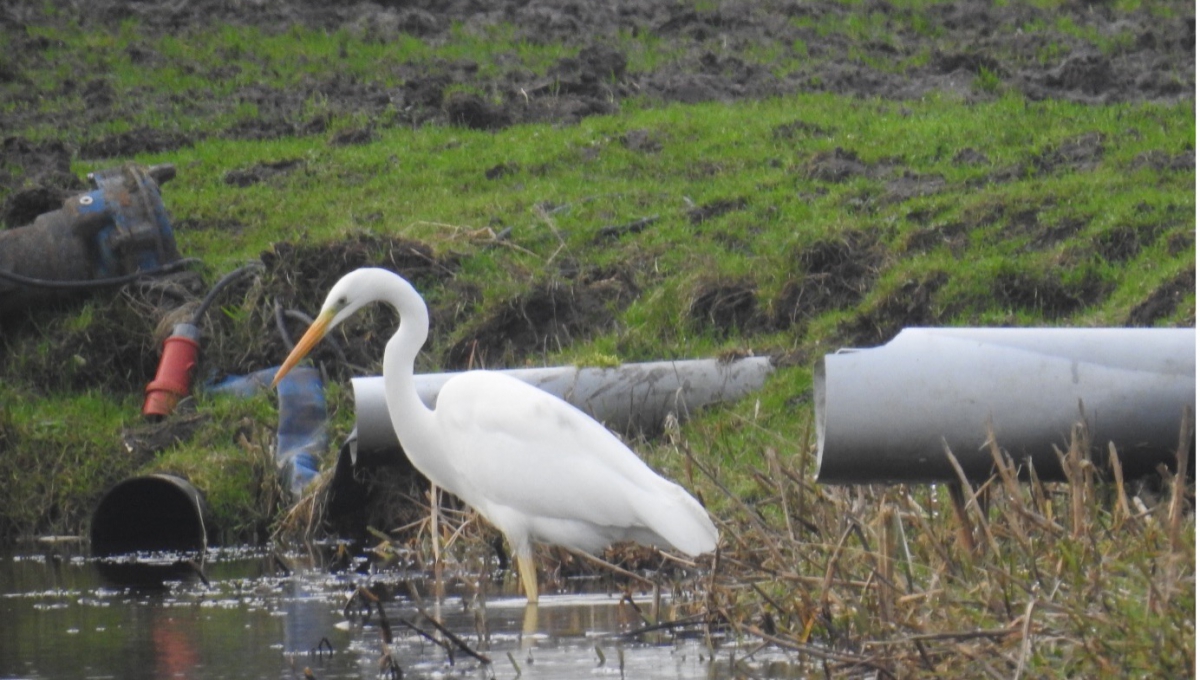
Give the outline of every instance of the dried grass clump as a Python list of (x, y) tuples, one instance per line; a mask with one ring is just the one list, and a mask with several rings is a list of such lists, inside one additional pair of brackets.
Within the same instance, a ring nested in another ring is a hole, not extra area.
[[(1067, 451), (1059, 453), (1067, 483), (1045, 483), (1030, 475), (992, 440), (989, 445), (996, 464), (992, 478), (975, 487), (964, 479), (954, 486), (816, 486), (804, 470), (808, 454), (785, 458), (767, 449), (762, 468), (749, 471), (757, 490), (729, 494), (715, 471), (704, 466), (683, 442), (680, 446), (714, 489), (701, 492), (723, 494), (733, 511), (720, 518), (724, 542), (708, 597), (708, 620), (797, 653), (800, 660), (820, 665), (827, 675), (894, 677), (1183, 677), (1191, 674), (1195, 657), (1195, 555), (1194, 482), (1186, 476), (1193, 420), (1185, 414), (1175, 472), (1160, 469), (1160, 476), (1134, 496), (1110, 445), (1105, 461), (1096, 462), (1086, 424), (1075, 427)], [(1112, 483), (1102, 480), (1101, 465), (1111, 468)]]

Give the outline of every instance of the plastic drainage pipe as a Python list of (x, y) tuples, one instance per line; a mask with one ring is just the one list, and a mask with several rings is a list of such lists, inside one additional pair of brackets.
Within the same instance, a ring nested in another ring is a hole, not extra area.
[[(714, 402), (735, 399), (760, 388), (774, 368), (769, 358), (756, 356), (727, 362), (714, 359), (625, 364), (614, 368), (579, 368), (574, 366), (499, 370), (563, 399), (619, 432), (653, 431), (660, 429), (668, 414), (684, 420), (693, 410)], [(402, 461), (402, 453), (388, 414), (382, 376), (352, 379), (357, 425), (357, 450), (355, 464), (364, 464), (357, 456), (369, 456), (378, 464)], [(441, 387), (458, 373), (433, 373), (414, 376), (421, 400), (428, 406), (434, 407)]]
[(1085, 418), (1095, 447), (1115, 445), (1126, 476), (1152, 472), (1160, 462), (1173, 467), (1184, 407), (1195, 407), (1195, 329), (981, 329), (911, 328), (880, 348), (846, 349), (826, 356), (814, 369), (814, 389), (818, 442), (818, 481), (825, 483), (934, 482), (958, 479), (944, 452), (947, 444), (970, 479), (983, 480), (991, 473), (993, 462), (986, 444), (989, 421), (999, 444), (1019, 466), (1029, 459), (1041, 479), (1062, 479), (1063, 471), (1054, 447), (1066, 451), (1072, 426)]
[(100, 557), (146, 552), (204, 553), (208, 542), (207, 507), (201, 494), (193, 485), (179, 477), (166, 474), (153, 474), (124, 480), (111, 488), (102, 498), (92, 516), (90, 534), (92, 555)]

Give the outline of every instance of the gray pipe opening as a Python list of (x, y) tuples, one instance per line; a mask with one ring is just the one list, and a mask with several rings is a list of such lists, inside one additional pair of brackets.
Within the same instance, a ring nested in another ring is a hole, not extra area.
[(970, 479), (986, 479), (994, 463), (985, 444), (990, 422), (998, 443), (1019, 465), (1031, 461), (1042, 479), (1062, 479), (1063, 473), (1054, 447), (1066, 451), (1072, 426), (1081, 420), (1080, 404), (1096, 448), (1114, 443), (1126, 475), (1151, 474), (1161, 462), (1173, 467), (1184, 407), (1195, 408), (1195, 329), (1060, 328), (1056, 329), (910, 328), (882, 347), (827, 354), (813, 371), (818, 444), (818, 481), (828, 483), (911, 482), (953, 481), (957, 478), (943, 450), (947, 444)]
[(93, 514), (91, 524), (91, 548), (94, 556), (103, 557), (141, 552), (201, 552), (206, 549), (208, 540), (207, 508), (201, 494), (193, 485), (178, 477), (165, 474), (154, 474), (125, 480), (112, 487), (102, 498)]

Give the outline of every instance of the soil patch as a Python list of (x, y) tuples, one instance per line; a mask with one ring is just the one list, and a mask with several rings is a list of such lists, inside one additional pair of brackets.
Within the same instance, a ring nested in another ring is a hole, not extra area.
[[(1127, 321), (1128, 326), (1151, 326), (1158, 320), (1172, 315), (1184, 299), (1196, 290), (1195, 264), (1163, 284), (1148, 296), (1145, 300), (1134, 307)], [(1184, 327), (1195, 327), (1194, 308), (1180, 324)]]
[(857, 304), (875, 282), (883, 259), (883, 251), (874, 235), (863, 232), (850, 232), (844, 238), (820, 241), (800, 250), (796, 257), (796, 274), (784, 286), (774, 305), (773, 322), (776, 328), (787, 328), (829, 310), (843, 308)]
[(868, 347), (887, 343), (906, 327), (935, 326), (941, 323), (942, 318), (934, 302), (935, 295), (950, 278), (945, 272), (934, 272), (919, 280), (909, 281), (884, 296), (868, 309), (858, 314), (850, 321), (839, 325), (838, 332), (844, 335), (846, 344), (853, 347)]
[(86, 189), (86, 185), (71, 170), (71, 150), (60, 141), (34, 143), (20, 137), (9, 137), (0, 142), (0, 155), (5, 160), (0, 165), (0, 190), (10, 189), (0, 209), (0, 222), (6, 227), (18, 227), (32, 224), (38, 215), (58, 209), (66, 198)]
[(278, 161), (257, 164), (248, 168), (231, 170), (225, 174), (224, 182), (229, 185), (243, 188), (289, 173), (303, 164), (302, 159), (285, 159)]
[(150, 128), (139, 128), (139, 129), (107, 136), (83, 144), (78, 151), (82, 159), (129, 158), (141, 154), (160, 153), (190, 146), (195, 138), (189, 135)]
[[(0, 65), (0, 80), (34, 83), (26, 68), (54, 69), (55, 43), (33, 28), (79, 23), (85, 30), (120, 30), (123, 22), (133, 22), (142, 40), (119, 55), (134, 67), (159, 68), (168, 63), (231, 94), (215, 98), (205, 87), (174, 95), (119, 91), (112, 78), (110, 60), (76, 59), (49, 91), (71, 105), (48, 115), (40, 97), (25, 91), (0, 112), (0, 129), (21, 129), (38, 120), (67, 130), (90, 129), (153, 110), (168, 118), (181, 106), (193, 105), (217, 115), (253, 105), (258, 117), (239, 116), (217, 135), (240, 140), (326, 132), (333, 117), (362, 117), (379, 126), (442, 123), (490, 130), (527, 122), (573, 123), (584, 117), (613, 113), (629, 98), (655, 103), (747, 100), (815, 91), (903, 101), (940, 92), (972, 101), (1017, 91), (1032, 100), (1053, 98), (1092, 103), (1124, 101), (1176, 102), (1191, 99), (1194, 87), (1195, 12), (1165, 21), (1150, 8), (1129, 12), (1081, 1), (1044, 9), (1022, 4), (953, 3), (919, 11), (882, 2), (858, 7), (831, 0), (800, 3), (735, 0), (701, 10), (687, 4), (647, 4), (634, 0), (499, 0), (483, 6), (468, 2), (331, 4), (309, 0), (244, 4), (209, 0), (187, 3), (148, 2), (132, 4), (111, 0), (88, 4), (88, 12), (50, 11), (36, 0), (18, 0), (6, 15), (14, 58)], [(148, 46), (156, 37), (177, 34), (180, 26), (251, 25), (273, 35), (297, 26), (384, 44), (412, 36), (434, 46), (453, 40), (456, 32), (485, 35), (499, 29), (528, 44), (562, 44), (564, 56), (534, 70), (507, 53), (485, 57), (488, 61), (434, 58), (389, 66), (393, 78), (374, 80), (345, 73), (336, 58), (313, 60), (312, 75), (288, 86), (246, 81), (234, 58), (221, 67), (160, 54)], [(199, 138), (190, 132), (144, 128), (80, 141), (82, 158), (125, 157), (180, 148)], [(652, 60), (652, 67), (633, 70), (621, 37), (651, 35), (668, 59)], [(823, 136), (825, 131), (800, 123), (780, 127), (779, 135)], [(820, 169), (819, 174), (855, 172), (851, 166)], [(854, 29), (869, 14), (868, 36)], [(357, 143), (359, 131), (333, 143)], [(322, 113), (312, 116), (312, 101), (322, 101)]]
[(837, 146), (834, 150), (815, 154), (805, 165), (805, 177), (829, 183), (841, 183), (860, 176), (874, 176), (874, 169), (860, 160), (854, 150), (847, 150)]
[(748, 201), (744, 197), (734, 199), (720, 199), (704, 205), (699, 206), (688, 211), (687, 215), (690, 222), (695, 225), (731, 212), (744, 209), (748, 205)]
[(958, 254), (963, 252), (968, 244), (968, 236), (970, 229), (967, 224), (960, 221), (954, 221), (920, 228), (908, 235), (905, 244), (905, 252), (928, 252), (940, 246), (946, 246), (953, 253)]
[(689, 305), (688, 314), (694, 327), (701, 332), (710, 328), (721, 338), (738, 331), (745, 333), (754, 331), (763, 325), (763, 319), (758, 308), (756, 283), (749, 280), (729, 281), (719, 280), (700, 281)]
[(998, 273), (991, 286), (991, 295), (1005, 307), (1025, 309), (1039, 313), (1049, 322), (1069, 315), (1097, 302), (1110, 291), (1112, 286), (1095, 275), (1088, 275), (1075, 282), (1067, 283), (1054, 271), (1035, 273), (1015, 270)]
[(943, 191), (946, 186), (946, 180), (941, 174), (935, 174), (921, 175), (906, 169), (902, 172), (901, 176), (887, 183), (884, 195), (879, 199), (879, 203), (884, 205), (901, 202), (914, 198), (931, 195)]
[(603, 332), (615, 323), (616, 315), (636, 297), (637, 289), (630, 274), (624, 271), (593, 271), (589, 272), (565, 272), (565, 278), (554, 278), (534, 287), (527, 293), (502, 303), (472, 318), (478, 318), (446, 352), (443, 363), (447, 370), (465, 370), (471, 368), (498, 368), (521, 365), (525, 358), (560, 349), (570, 343)]

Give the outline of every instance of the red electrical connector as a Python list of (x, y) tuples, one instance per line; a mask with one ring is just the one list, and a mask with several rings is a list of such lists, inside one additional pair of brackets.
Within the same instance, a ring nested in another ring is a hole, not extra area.
[(155, 379), (147, 385), (143, 413), (148, 418), (159, 419), (171, 414), (180, 400), (189, 394), (192, 376), (196, 365), (199, 351), (200, 330), (196, 325), (189, 323), (180, 323), (175, 325), (173, 332), (164, 342), (162, 355)]

